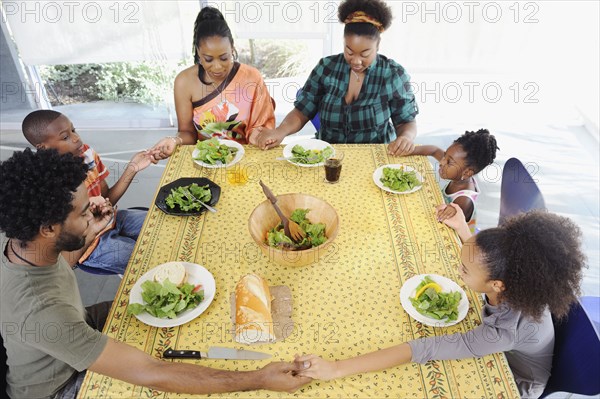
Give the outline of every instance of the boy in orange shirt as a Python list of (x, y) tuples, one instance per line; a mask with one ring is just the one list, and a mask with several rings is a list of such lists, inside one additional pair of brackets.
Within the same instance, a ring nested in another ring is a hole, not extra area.
[(65, 257), (72, 265), (79, 264), (122, 275), (127, 265), (147, 212), (142, 210), (121, 210), (117, 213), (112, 204), (116, 204), (128, 188), (136, 174), (150, 165), (152, 161), (150, 154), (144, 151), (135, 154), (113, 187), (109, 187), (105, 180), (109, 173), (96, 152), (81, 140), (69, 118), (59, 112), (51, 110), (38, 110), (30, 113), (23, 121), (22, 130), (26, 139), (38, 149), (55, 149), (61, 154), (69, 153), (83, 158), (88, 167), (88, 173), (85, 183), (97, 224), (106, 221), (105, 227), (97, 229), (95, 237), (88, 237), (88, 245), (78, 251), (69, 254)]

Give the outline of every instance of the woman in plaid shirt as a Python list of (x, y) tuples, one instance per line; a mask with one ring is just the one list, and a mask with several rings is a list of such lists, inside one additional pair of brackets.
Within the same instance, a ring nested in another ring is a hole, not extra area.
[(398, 63), (378, 53), (381, 33), (391, 25), (391, 9), (381, 0), (345, 0), (338, 6), (339, 21), (345, 24), (344, 38), (345, 46), (344, 53), (323, 58), (313, 70), (294, 104), (294, 108), (276, 129), (259, 128), (258, 145), (265, 150), (280, 144), (284, 137), (297, 132), (318, 113), (321, 124), (317, 137), (331, 143), (389, 143), (389, 153), (393, 155), (407, 155), (414, 150), (413, 141), (417, 132), (415, 119), (418, 109), (411, 89), (409, 77)]

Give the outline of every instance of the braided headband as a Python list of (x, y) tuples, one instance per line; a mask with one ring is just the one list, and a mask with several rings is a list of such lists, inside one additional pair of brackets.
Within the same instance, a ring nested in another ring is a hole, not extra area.
[(376, 19), (368, 15), (362, 11), (357, 11), (350, 14), (344, 21), (345, 24), (354, 23), (368, 23), (373, 25), (377, 28), (379, 32), (384, 32), (383, 24)]

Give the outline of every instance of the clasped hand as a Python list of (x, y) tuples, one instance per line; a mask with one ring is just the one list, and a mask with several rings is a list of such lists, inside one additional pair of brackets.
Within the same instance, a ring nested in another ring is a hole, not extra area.
[(296, 375), (303, 377), (308, 377), (314, 379), (325, 380), (325, 381), (334, 379), (339, 377), (337, 374), (338, 370), (336, 361), (331, 362), (313, 354), (303, 355), (301, 356), (296, 353), (294, 361), (297, 370)]
[(96, 234), (103, 230), (111, 221), (114, 215), (116, 207), (113, 206), (108, 198), (104, 198), (100, 196), (96, 196), (94, 197), (90, 197), (90, 206), (89, 208), (92, 215), (93, 215), (93, 219), (90, 223), (90, 229), (92, 233)]
[(400, 136), (395, 140), (388, 145), (388, 154), (394, 156), (407, 156), (412, 154), (415, 148), (414, 142), (412, 139), (402, 136)]
[(258, 127), (254, 129), (250, 137), (250, 143), (257, 146), (261, 149), (266, 150), (273, 148), (277, 146), (282, 142), (284, 137), (275, 129), (267, 129), (263, 127)]
[(441, 222), (454, 229), (454, 230), (458, 230), (463, 227), (467, 225), (465, 220), (465, 216), (460, 206), (454, 203), (447, 204), (442, 204), (435, 207), (437, 221)]
[(151, 148), (147, 149), (145, 153), (149, 156), (154, 164), (161, 160), (169, 158), (175, 150), (177, 146), (177, 141), (172, 137), (164, 137), (159, 141)]
[(89, 209), (95, 219), (101, 219), (108, 215), (110, 216), (115, 211), (109, 199), (101, 196), (95, 196), (89, 198), (90, 205)]

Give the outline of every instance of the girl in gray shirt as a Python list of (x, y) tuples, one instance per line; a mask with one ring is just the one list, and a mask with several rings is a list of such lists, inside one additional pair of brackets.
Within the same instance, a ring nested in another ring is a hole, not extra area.
[(499, 227), (485, 230), (472, 237), (460, 207), (450, 204), (456, 208), (457, 214), (443, 223), (455, 229), (464, 242), (459, 269), (462, 279), (471, 290), (483, 293), (482, 324), (469, 332), (420, 339), (348, 359), (329, 362), (315, 355), (305, 355), (295, 358), (303, 369), (300, 375), (326, 380), (342, 377), (353, 374), (379, 370), (410, 362), (424, 363), (430, 360), (445, 360), (478, 357), (504, 351), (522, 397), (540, 397), (550, 375), (554, 342), (554, 332), (551, 314), (559, 318), (565, 316), (580, 294), (580, 285), (585, 258), (581, 250), (579, 228), (569, 219), (545, 212), (535, 211), (517, 216)]

